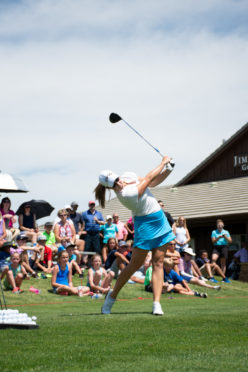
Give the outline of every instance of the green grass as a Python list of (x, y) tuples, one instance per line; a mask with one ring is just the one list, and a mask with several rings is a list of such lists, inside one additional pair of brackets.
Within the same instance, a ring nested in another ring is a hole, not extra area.
[[(151, 316), (151, 294), (144, 292), (142, 285), (126, 285), (120, 294), (119, 301), (115, 304), (111, 315), (101, 315), (100, 310), (103, 300), (91, 300), (91, 298), (80, 298), (54, 295), (46, 290), (50, 288), (50, 280), (39, 280), (33, 279), (23, 284), (24, 293), (20, 295), (4, 292), (9, 306), (38, 317), (39, 330), (21, 330), (9, 329), (0, 331), (0, 371), (133, 371), (137, 372), (142, 371), (247, 371), (248, 343), (248, 284), (237, 282), (223, 284), (220, 292), (208, 290), (209, 298), (205, 299), (175, 295), (163, 295), (161, 303), (166, 314), (162, 317)], [(27, 291), (31, 284), (43, 291), (38, 296)], [(75, 277), (74, 281), (78, 286), (81, 281)]]

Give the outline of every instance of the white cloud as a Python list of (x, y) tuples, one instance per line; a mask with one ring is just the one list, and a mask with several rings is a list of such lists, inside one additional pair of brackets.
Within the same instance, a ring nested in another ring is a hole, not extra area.
[[(236, 27), (232, 17), (224, 20), (222, 33), (214, 32), (215, 23), (209, 15), (220, 15), (220, 5), (224, 1), (196, 2), (192, 0), (178, 3), (170, 1), (141, 2), (85, 1), (26, 1), (19, 5), (7, 7), (0, 17), (0, 67), (1, 71), (0, 106), (3, 140), (1, 146), (4, 157), (1, 168), (5, 171), (17, 173), (29, 186), (31, 193), (25, 196), (48, 199), (57, 209), (74, 199), (80, 202), (80, 208), (85, 208), (97, 181), (98, 172), (104, 168), (112, 168), (119, 173), (129, 168), (143, 175), (160, 160), (157, 154), (122, 123), (112, 125), (107, 121), (110, 111), (116, 111), (147, 138), (154, 146), (174, 157), (177, 163), (175, 171), (168, 180), (169, 183), (176, 182), (220, 145), (223, 138), (228, 138), (247, 121), (247, 69), (248, 51), (246, 34), (240, 32), (246, 26)], [(229, 1), (224, 11), (242, 16), (242, 12), (247, 11), (246, 3)], [(18, 204), (23, 197), (13, 196)], [(228, 19), (231, 26), (228, 30)]]

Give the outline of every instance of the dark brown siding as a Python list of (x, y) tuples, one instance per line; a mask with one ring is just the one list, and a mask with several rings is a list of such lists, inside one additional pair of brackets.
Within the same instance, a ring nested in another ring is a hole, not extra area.
[[(215, 157), (201, 170), (194, 175), (187, 181), (183, 184), (190, 184), (216, 181), (234, 178), (241, 177), (248, 177), (248, 130), (245, 134), (229, 147), (220, 153), (217, 153)], [(243, 162), (243, 164), (237, 164), (234, 166), (234, 162)]]

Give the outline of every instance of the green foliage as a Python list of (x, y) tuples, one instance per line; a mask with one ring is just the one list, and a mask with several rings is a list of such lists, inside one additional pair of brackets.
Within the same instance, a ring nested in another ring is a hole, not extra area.
[[(40, 329), (31, 331), (10, 329), (0, 331), (0, 361), (1, 371), (102, 371), (150, 371), (241, 371), (247, 371), (248, 318), (247, 314), (248, 296), (248, 284), (237, 282), (222, 285), (222, 291), (206, 290), (210, 298), (206, 299), (176, 295), (163, 295), (161, 303), (166, 314), (162, 317), (151, 316), (152, 296), (144, 291), (142, 285), (125, 285), (111, 315), (101, 315), (100, 311), (103, 300), (93, 300), (87, 297), (81, 298), (55, 295), (49, 292), (50, 286), (50, 279), (32, 279), (23, 283), (24, 294), (15, 295), (10, 292), (5, 292), (7, 303), (11, 308), (17, 308), (22, 312), (37, 316)], [(39, 295), (28, 292), (30, 284), (42, 290)], [(75, 285), (81, 285), (81, 280), (74, 277)]]

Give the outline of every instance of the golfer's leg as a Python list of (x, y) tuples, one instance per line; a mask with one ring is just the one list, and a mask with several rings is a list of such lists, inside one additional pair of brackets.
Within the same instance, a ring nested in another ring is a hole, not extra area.
[(132, 256), (131, 259), (130, 263), (126, 267), (121, 273), (117, 280), (114, 288), (112, 294), (111, 292), (111, 297), (115, 299), (121, 289), (137, 269), (142, 266), (146, 257), (148, 251), (137, 248), (133, 248)]
[(153, 266), (152, 275), (153, 296), (153, 301), (156, 302), (160, 302), (160, 297), (162, 292), (163, 282), (164, 271), (163, 270), (163, 265), (165, 250), (165, 246), (159, 248), (153, 249), (152, 254), (152, 268)]

